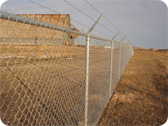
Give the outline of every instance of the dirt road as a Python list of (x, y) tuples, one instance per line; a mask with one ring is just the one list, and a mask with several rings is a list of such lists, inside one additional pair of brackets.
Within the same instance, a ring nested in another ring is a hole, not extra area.
[(98, 125), (160, 125), (164, 124), (167, 120), (167, 101), (168, 103), (167, 93), (168, 81), (167, 83), (168, 76), (167, 72), (168, 64), (168, 56), (167, 52), (159, 51), (158, 52), (150, 50), (134, 50), (134, 56), (130, 60), (126, 67), (120, 80), (111, 98), (103, 112), (102, 116), (99, 120)]

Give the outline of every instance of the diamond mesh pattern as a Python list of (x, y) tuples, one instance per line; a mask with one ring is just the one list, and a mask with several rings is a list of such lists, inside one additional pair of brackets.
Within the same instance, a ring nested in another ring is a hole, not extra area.
[[(70, 19), (68, 15), (61, 17), (61, 18), (56, 15), (20, 15), (20, 17), (26, 17), (25, 21), (31, 19), (30, 24), (22, 23), (17, 22), (19, 21), (11, 21), (9, 15), (8, 20), (0, 18), (0, 95), (1, 93), (0, 102), (0, 114), (2, 122), (8, 125), (85, 125), (85, 97), (85, 77), (86, 41), (86, 37), (66, 31), (61, 31), (58, 29), (54, 29), (33, 25), (31, 23), (35, 20), (54, 25), (70, 29)], [(111, 54), (111, 42), (91, 38), (90, 42), (89, 75), (88, 108), (88, 125), (96, 125), (97, 122), (101, 114), (109, 99), (109, 88), (111, 87), (110, 95), (114, 90), (116, 85), (129, 59), (132, 55), (132, 46), (125, 43), (113, 42), (113, 57)], [(111, 57), (113, 58), (112, 63), (113, 65), (112, 70), (112, 74), (110, 74), (111, 61)], [(110, 85), (110, 75), (112, 75), (112, 81)]]
[[(69, 46), (73, 40), (70, 40), (70, 33), (44, 28), (26, 24), (3, 19), (0, 19), (1, 27), (0, 59), (0, 64), (1, 96), (1, 119), (4, 123), (8, 125), (12, 124), (17, 125), (76, 125), (84, 120), (84, 104), (85, 82), (84, 80), (85, 76), (85, 48), (74, 46), (76, 45)], [(33, 17), (33, 15), (29, 15), (28, 17), (37, 20), (42, 21), (53, 24), (47, 17)], [(64, 27), (68, 27), (68, 22), (63, 26), (61, 21), (55, 23), (60, 26)], [(26, 14), (21, 16), (26, 17)]]

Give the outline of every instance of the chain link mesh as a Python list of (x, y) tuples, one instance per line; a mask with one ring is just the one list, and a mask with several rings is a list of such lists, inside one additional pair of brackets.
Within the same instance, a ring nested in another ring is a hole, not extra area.
[[(20, 23), (16, 21), (11, 21), (9, 15), (8, 20), (0, 18), (0, 95), (1, 93), (0, 102), (0, 114), (2, 122), (8, 125), (87, 125), (84, 123), (85, 117), (85, 83), (86, 41), (86, 37), (66, 31), (61, 31), (49, 28), (33, 25), (24, 23)], [(88, 108), (88, 125), (96, 125), (97, 122), (101, 114), (109, 99), (109, 89), (111, 84), (111, 90), (110, 94), (112, 93), (129, 59), (132, 55), (132, 46), (123, 43), (113, 42), (113, 56), (111, 56), (111, 43), (97, 39), (91, 39), (90, 42), (89, 75)], [(70, 20), (69, 15), (49, 15), (44, 15), (18, 15), (21, 17), (26, 17), (26, 19), (31, 19), (54, 25), (70, 29)], [(110, 64), (111, 57), (113, 58), (112, 81), (110, 85)]]
[[(103, 41), (91, 39), (90, 43), (91, 43), (90, 47), (89, 72), (89, 92), (88, 100), (89, 98), (88, 105), (88, 125), (95, 125), (98, 121), (99, 118), (102, 113), (104, 108), (108, 101), (109, 97), (109, 88), (110, 80), (109, 82), (110, 76), (110, 49), (107, 48), (110, 47), (111, 47), (111, 43)], [(96, 42), (99, 45), (92, 45)], [(93, 47), (97, 46), (96, 47), (96, 48)]]

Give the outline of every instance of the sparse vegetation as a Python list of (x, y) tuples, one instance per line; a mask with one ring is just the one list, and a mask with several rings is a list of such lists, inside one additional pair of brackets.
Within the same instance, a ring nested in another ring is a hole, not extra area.
[(167, 93), (168, 81), (167, 83), (168, 75), (167, 71), (168, 67), (167, 61), (168, 57), (167, 52), (160, 51), (154, 52), (152, 47), (152, 49), (148, 49), (148, 51), (139, 49), (134, 51), (134, 55), (129, 62), (112, 96), (99, 121), (97, 125), (160, 125), (164, 124), (167, 120), (167, 106), (168, 100)]

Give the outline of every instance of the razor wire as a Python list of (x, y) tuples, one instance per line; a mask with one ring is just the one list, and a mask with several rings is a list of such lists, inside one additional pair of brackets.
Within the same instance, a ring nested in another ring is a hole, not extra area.
[[(76, 31), (70, 30), (70, 19), (69, 17), (62, 19), (57, 15), (53, 15), (51, 20), (51, 15), (17, 15), (1, 11), (0, 12), (0, 81), (0, 95), (1, 93), (0, 102), (0, 113), (2, 122), (7, 125), (95, 125), (101, 115), (103, 110), (106, 105), (118, 82), (126, 65), (133, 54), (133, 47), (127, 43), (125, 43), (105, 38), (90, 34), (89, 46), (86, 46), (86, 39), (89, 34)], [(86, 74), (86, 59), (89, 54), (88, 70), (88, 74)], [(88, 89), (86, 92), (86, 75), (88, 78)], [(87, 55), (86, 50), (90, 50)]]

